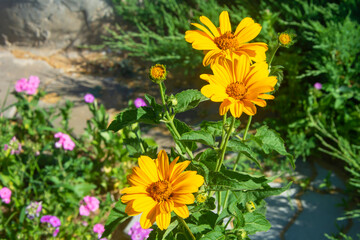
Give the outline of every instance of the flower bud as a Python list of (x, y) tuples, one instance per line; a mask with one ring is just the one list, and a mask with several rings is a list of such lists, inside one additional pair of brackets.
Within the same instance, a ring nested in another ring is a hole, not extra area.
[(159, 84), (159, 83), (163, 82), (166, 78), (167, 74), (166, 67), (164, 65), (160, 64), (156, 64), (150, 68), (149, 75), (150, 79), (154, 82)]
[(199, 193), (196, 197), (196, 201), (199, 203), (204, 203), (205, 202), (207, 198), (207, 194), (203, 192), (204, 193)]
[(278, 37), (279, 42), (281, 45), (281, 46), (285, 47), (289, 47), (294, 44), (294, 40), (295, 34), (287, 32), (282, 32), (284, 33), (280, 33)]
[(251, 201), (250, 201), (246, 203), (246, 208), (248, 212), (253, 213), (251, 212), (255, 211), (256, 208), (253, 202)]

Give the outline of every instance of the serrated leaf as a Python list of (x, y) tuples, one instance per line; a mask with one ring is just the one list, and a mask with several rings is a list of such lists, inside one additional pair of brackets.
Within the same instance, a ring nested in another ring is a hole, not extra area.
[(219, 158), (218, 153), (218, 152), (212, 149), (207, 149), (203, 152), (199, 153), (196, 157), (197, 158), (199, 162), (201, 162), (211, 171), (215, 171), (216, 166), (218, 158)]
[(180, 139), (181, 141), (194, 142), (194, 141), (199, 142), (205, 145), (214, 146), (215, 144), (214, 138), (212, 135), (205, 131), (201, 130), (197, 131), (193, 131), (187, 132), (183, 134), (182, 135)]
[(177, 104), (174, 108), (174, 111), (177, 113), (184, 112), (190, 109), (194, 108), (201, 102), (208, 100), (204, 95), (202, 95), (200, 91), (192, 89), (188, 89), (190, 90), (183, 91), (175, 95), (176, 98), (178, 103)]
[(208, 224), (202, 224), (200, 225), (188, 223), (187, 224), (193, 234), (195, 234), (203, 232), (206, 230), (210, 230), (213, 228)]
[(112, 233), (118, 225), (122, 223), (127, 220), (131, 216), (128, 216), (125, 212), (126, 205), (124, 204), (120, 201), (118, 201), (115, 206), (111, 211), (105, 225), (105, 230), (103, 234), (102, 233), (102, 237), (106, 237)]
[(258, 177), (243, 173), (228, 170), (224, 170), (221, 172), (211, 172), (209, 175), (209, 190), (220, 191), (233, 190), (231, 191), (247, 190), (262, 189), (262, 183), (266, 182), (267, 179), (264, 177)]
[(271, 228), (271, 224), (270, 223), (266, 218), (265, 216), (259, 213), (253, 212), (252, 213), (248, 212), (243, 215), (245, 220), (245, 224), (243, 228), (249, 235), (255, 234), (256, 232), (263, 231), (267, 231)]
[(226, 238), (226, 234), (225, 236), (223, 227), (219, 226), (216, 226), (214, 230), (204, 235), (201, 239), (202, 240), (225, 240)]
[(120, 113), (116, 116), (115, 120), (113, 120), (107, 129), (116, 132), (136, 122), (141, 122), (151, 124), (158, 124), (160, 119), (158, 115), (156, 115), (153, 109), (149, 107), (139, 107), (141, 108), (133, 109), (129, 109), (124, 111)]
[(289, 182), (285, 187), (279, 188), (273, 188), (266, 184), (263, 187), (263, 189), (254, 190), (250, 190), (245, 192), (232, 192), (237, 199), (240, 204), (241, 202), (244, 206), (246, 202), (250, 201), (257, 202), (268, 197), (281, 194), (283, 192), (289, 189), (292, 183), (293, 182)]
[(262, 168), (259, 161), (256, 159), (256, 155), (254, 153), (245, 143), (238, 139), (232, 139), (228, 141), (227, 149), (228, 151), (239, 152), (237, 153), (242, 153), (255, 163), (260, 168)]
[(294, 160), (292, 155), (287, 152), (283, 140), (277, 132), (268, 128), (268, 126), (262, 126), (261, 128), (257, 129), (255, 136), (254, 135), (255, 140), (263, 150), (266, 154), (268, 154), (272, 151), (274, 150), (280, 154), (286, 156), (287, 158), (290, 162), (293, 168), (295, 169), (295, 165)]

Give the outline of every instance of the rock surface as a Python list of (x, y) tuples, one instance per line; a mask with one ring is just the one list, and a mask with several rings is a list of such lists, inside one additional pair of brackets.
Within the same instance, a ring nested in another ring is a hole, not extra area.
[(39, 46), (57, 48), (65, 48), (87, 43), (94, 43), (105, 29), (103, 25), (110, 22), (114, 19), (113, 11), (109, 0), (14, 0), (0, 0), (0, 14), (1, 18), (0, 31), (0, 43), (8, 45), (35, 46)]

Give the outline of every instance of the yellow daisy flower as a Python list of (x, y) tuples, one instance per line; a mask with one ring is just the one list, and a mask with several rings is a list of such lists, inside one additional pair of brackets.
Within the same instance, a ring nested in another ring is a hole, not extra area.
[(250, 67), (250, 62), (246, 56), (243, 55), (233, 60), (234, 61), (228, 60), (224, 61), (224, 64), (214, 64), (210, 67), (215, 75), (206, 74), (202, 74), (200, 78), (210, 83), (201, 88), (201, 93), (215, 102), (222, 102), (219, 109), (220, 116), (223, 115), (230, 110), (231, 113), (234, 117), (239, 118), (243, 112), (249, 115), (255, 115), (257, 110), (255, 106), (266, 107), (266, 101), (262, 99), (274, 99), (274, 96), (265, 93), (272, 92), (277, 81), (276, 76), (269, 76), (268, 65), (264, 62), (254, 64)]
[(267, 44), (261, 42), (247, 43), (254, 39), (260, 32), (262, 27), (251, 18), (248, 17), (243, 19), (239, 24), (234, 32), (232, 32), (228, 11), (223, 11), (220, 15), (219, 19), (220, 23), (220, 28), (217, 28), (206, 16), (201, 16), (200, 20), (207, 28), (200, 24), (194, 23), (191, 24), (201, 30), (190, 30), (185, 32), (185, 40), (191, 44), (194, 49), (207, 51), (203, 61), (203, 65), (206, 66), (213, 63), (217, 60), (225, 58), (230, 59), (237, 56), (244, 55), (252, 61), (258, 62), (265, 61), (266, 57), (265, 53), (267, 50)]
[(189, 211), (186, 205), (194, 203), (195, 198), (192, 193), (197, 192), (199, 187), (204, 183), (204, 178), (195, 171), (187, 171), (183, 172), (190, 163), (190, 161), (185, 161), (177, 164), (179, 156), (169, 164), (167, 153), (163, 150), (158, 153), (157, 159), (154, 160), (147, 156), (140, 156), (138, 160), (140, 167), (134, 167), (132, 174), (128, 176), (128, 181), (131, 187), (126, 188), (121, 192), (125, 194), (121, 197), (121, 201), (127, 204), (125, 211), (128, 215), (133, 216), (142, 213), (140, 220), (141, 227), (146, 229), (152, 226), (155, 221), (161, 230), (167, 229), (170, 223), (172, 210), (181, 218), (187, 218), (189, 215)]

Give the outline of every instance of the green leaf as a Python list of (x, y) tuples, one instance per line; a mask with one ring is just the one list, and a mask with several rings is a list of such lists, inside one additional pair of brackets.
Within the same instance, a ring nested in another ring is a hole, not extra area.
[(76, 184), (73, 188), (74, 193), (80, 198), (89, 194), (91, 190), (96, 188), (96, 185), (90, 183), (84, 182), (82, 183)]
[(227, 170), (223, 170), (220, 172), (211, 172), (209, 175), (209, 190), (220, 191), (232, 190), (235, 191), (244, 190), (248, 190), (261, 189), (263, 184), (268, 180), (262, 176), (261, 177), (253, 176), (249, 174), (243, 173)]
[(155, 124), (159, 123), (160, 117), (156, 114), (152, 108), (148, 107), (139, 107), (141, 108), (133, 109), (129, 109), (124, 111), (120, 113), (116, 116), (115, 120), (113, 120), (107, 129), (116, 132), (136, 122), (141, 122), (151, 124)]
[(206, 183), (209, 181), (209, 171), (208, 167), (204, 164), (200, 162), (194, 161), (193, 160), (188, 168), (188, 170), (198, 171), (197, 172), (197, 173), (203, 176)]
[(204, 235), (201, 239), (202, 240), (225, 240), (226, 238), (226, 234), (225, 236), (223, 227), (219, 226), (216, 226), (214, 230)]
[(165, 240), (168, 235), (177, 227), (179, 223), (177, 219), (175, 218), (173, 218), (173, 220), (168, 227), (164, 233), (163, 237), (162, 235), (162, 240)]
[(193, 141), (199, 142), (205, 145), (214, 146), (215, 144), (214, 138), (212, 135), (205, 131), (201, 130), (197, 131), (193, 131), (185, 133), (181, 136), (180, 140), (182, 141), (195, 142)]
[(265, 216), (259, 213), (253, 212), (252, 213), (248, 212), (244, 214), (245, 224), (243, 228), (249, 235), (255, 234), (256, 232), (263, 231), (267, 231), (271, 228), (271, 224), (270, 223), (266, 218)]
[(129, 218), (131, 218), (125, 212), (126, 205), (121, 202), (121, 200), (117, 202), (115, 206), (111, 211), (109, 216), (107, 219), (105, 226), (105, 230), (102, 236), (102, 237), (106, 237), (112, 233), (118, 225), (124, 222)]
[(235, 217), (234, 220), (235, 224), (234, 228), (238, 228), (244, 226), (245, 220), (243, 214), (239, 208), (237, 206), (237, 202), (231, 202), (228, 208), (228, 212)]
[(258, 202), (263, 199), (270, 196), (278, 195), (285, 191), (289, 189), (292, 183), (293, 182), (289, 182), (285, 187), (279, 188), (273, 188), (266, 184), (263, 187), (263, 189), (254, 190), (250, 190), (245, 192), (238, 191), (240, 192), (232, 192), (237, 199), (239, 203), (242, 203), (245, 207), (245, 203), (249, 201)]
[(204, 163), (202, 164), (206, 165), (209, 170), (214, 171), (215, 171), (217, 161), (218, 157), (219, 159), (218, 152), (212, 149), (206, 149), (205, 151), (198, 154), (195, 159), (198, 159), (198, 161)]
[(176, 98), (178, 103), (177, 104), (174, 108), (175, 112), (177, 113), (184, 112), (190, 109), (194, 108), (201, 102), (208, 100), (209, 99), (202, 95), (200, 91), (192, 89), (188, 89), (190, 90), (183, 91), (175, 95)]
[(252, 150), (245, 143), (238, 139), (232, 139), (228, 141), (227, 149), (228, 151), (239, 152), (237, 153), (242, 153), (255, 163), (260, 168), (262, 168), (259, 161), (256, 158), (256, 156)]
[(212, 230), (212, 227), (208, 224), (200, 224), (202, 225), (187, 223), (188, 226), (193, 234), (197, 234), (202, 232), (206, 230)]
[[(214, 121), (204, 121), (200, 124), (200, 128), (205, 131), (209, 133), (214, 136), (221, 136), (223, 127), (223, 121), (221, 120), (216, 122)], [(235, 129), (239, 127), (241, 123), (240, 120), (236, 119), (235, 122), (234, 127)], [(230, 117), (226, 119), (226, 123), (229, 127), (232, 120)]]
[(274, 150), (280, 154), (286, 156), (287, 158), (290, 162), (293, 168), (295, 169), (295, 165), (294, 160), (292, 155), (287, 152), (283, 140), (277, 132), (268, 128), (268, 126), (262, 126), (261, 128), (257, 129), (257, 131), (254, 137), (256, 141), (266, 154), (268, 154), (273, 150)]

